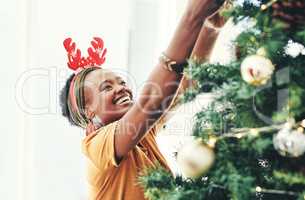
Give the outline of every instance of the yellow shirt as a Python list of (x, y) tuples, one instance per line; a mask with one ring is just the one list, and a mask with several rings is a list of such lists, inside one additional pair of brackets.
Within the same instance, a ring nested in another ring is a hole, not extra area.
[(159, 150), (155, 138), (157, 129), (155, 125), (146, 133), (144, 137), (123, 159), (118, 165), (115, 160), (114, 143), (114, 132), (117, 121), (112, 123), (111, 123), (106, 126), (99, 129), (85, 138), (82, 143), (82, 148), (83, 152), (89, 160), (88, 165), (88, 172), (89, 192), (90, 200), (144, 200), (144, 192), (138, 182), (139, 173), (143, 171), (144, 168), (154, 166), (157, 160), (164, 168), (170, 170), (165, 159)]

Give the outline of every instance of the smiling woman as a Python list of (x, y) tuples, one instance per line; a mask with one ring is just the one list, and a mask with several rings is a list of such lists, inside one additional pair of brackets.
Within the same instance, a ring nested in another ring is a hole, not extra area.
[[(89, 118), (97, 115), (101, 122), (101, 126), (108, 124), (112, 122), (120, 119), (128, 110), (133, 103), (133, 97), (131, 89), (128, 87), (122, 77), (118, 76), (113, 72), (108, 70), (103, 69), (99, 69), (93, 72), (95, 73), (90, 73), (86, 76), (85, 81), (85, 88), (84, 92), (85, 98), (85, 107)], [(118, 92), (112, 92), (113, 90)]]
[[(187, 59), (191, 53), (197, 40), (207, 40), (213, 38), (213, 32), (201, 27), (206, 19), (217, 11), (220, 6), (216, 0), (190, 0), (166, 51), (162, 55), (159, 62), (154, 68), (140, 94), (138, 101), (134, 103), (132, 92), (123, 79), (111, 71), (96, 67), (104, 62), (105, 49), (103, 50), (102, 39), (96, 38), (97, 44), (93, 41), (92, 45), (96, 51), (89, 49), (89, 58), (81, 58), (74, 45), (69, 46), (70, 38), (64, 42), (69, 58), (69, 67), (77, 72), (68, 79), (61, 93), (61, 102), (63, 114), (73, 124), (86, 129), (87, 134), (82, 143), (83, 152), (89, 160), (88, 167), (88, 178), (90, 186), (90, 199), (135, 199), (140, 200), (145, 198), (142, 188), (137, 183), (137, 178), (140, 172), (145, 168), (154, 166), (158, 163), (166, 169), (170, 170), (157, 145), (155, 138), (160, 117), (165, 114), (177, 92), (179, 86), (184, 77), (181, 73)], [(205, 54), (209, 53), (215, 40), (209, 40), (206, 44)]]

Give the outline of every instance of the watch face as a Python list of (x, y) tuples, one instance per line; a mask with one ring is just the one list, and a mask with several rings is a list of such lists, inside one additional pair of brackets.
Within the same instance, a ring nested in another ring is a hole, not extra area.
[(163, 53), (162, 53), (159, 59), (161, 62), (165, 64), (167, 70), (172, 71), (174, 71), (179, 74), (182, 74), (183, 71), (185, 66), (187, 65), (187, 62), (182, 62), (184, 63), (177, 64), (177, 62), (172, 60), (169, 58)]
[(182, 63), (178, 64), (176, 63), (171, 66), (173, 71), (175, 71), (177, 73), (182, 74), (184, 70), (184, 67), (187, 66), (187, 62)]

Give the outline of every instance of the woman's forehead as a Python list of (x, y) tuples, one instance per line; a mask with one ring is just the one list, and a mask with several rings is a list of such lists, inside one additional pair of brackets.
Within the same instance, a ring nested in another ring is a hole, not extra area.
[(88, 81), (94, 83), (100, 83), (102, 81), (109, 80), (113, 80), (122, 79), (124, 78), (115, 73), (109, 70), (103, 69), (99, 69), (91, 72), (86, 76), (85, 81)]

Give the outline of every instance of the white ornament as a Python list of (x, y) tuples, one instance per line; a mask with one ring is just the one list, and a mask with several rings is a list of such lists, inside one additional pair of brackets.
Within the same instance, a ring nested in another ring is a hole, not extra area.
[[(261, 0), (252, 0), (247, 2), (251, 3), (253, 6), (260, 7), (261, 3), (262, 4)], [(237, 0), (239, 1), (234, 1), (235, 4), (241, 6), (243, 6), (245, 2), (245, 0)]]
[[(246, 18), (238, 22), (237, 24), (233, 22), (233, 18), (229, 18), (225, 24), (221, 29), (209, 58), (209, 62), (217, 64), (228, 65), (237, 59), (236, 56), (236, 46), (234, 42), (239, 35), (243, 32), (252, 30), (250, 31), (258, 30), (254, 28), (254, 27), (256, 23), (254, 19), (252, 18)], [(256, 34), (258, 33), (253, 33)]]
[(300, 55), (300, 54), (305, 55), (305, 49), (304, 45), (300, 44), (301, 43), (294, 42), (291, 40), (289, 40), (287, 45), (284, 47), (285, 53), (285, 54), (290, 56), (294, 58), (295, 58)]
[(305, 135), (302, 133), (296, 130), (292, 130), (290, 126), (286, 126), (278, 132), (273, 138), (273, 142), (274, 148), (278, 151), (280, 155), (284, 156), (293, 157), (298, 157), (305, 153)]
[(182, 172), (185, 177), (192, 178), (197, 178), (201, 176), (207, 172), (209, 170), (213, 163), (215, 159), (215, 155), (213, 149), (208, 146), (205, 144), (200, 140), (194, 140), (189, 143), (186, 144), (178, 153), (177, 158), (177, 162), (182, 171)]
[(271, 61), (265, 57), (260, 55), (252, 55), (245, 58), (241, 65), (241, 73), (243, 80), (252, 85), (258, 86), (266, 84), (267, 82), (271, 77), (275, 68)]

